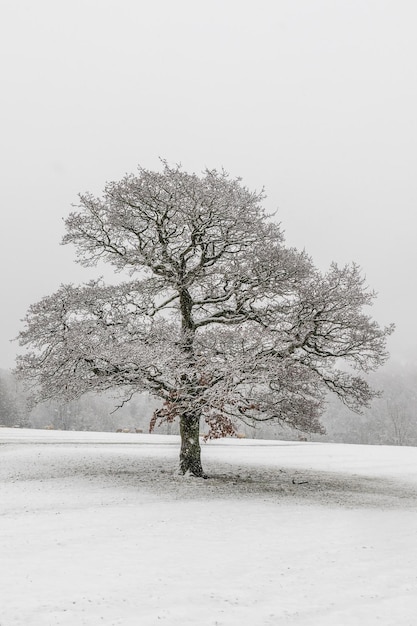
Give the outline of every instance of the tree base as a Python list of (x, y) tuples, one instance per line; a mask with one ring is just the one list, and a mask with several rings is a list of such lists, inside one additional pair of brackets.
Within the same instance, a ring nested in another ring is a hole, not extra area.
[(180, 467), (179, 473), (183, 476), (188, 476), (186, 475), (196, 478), (201, 478), (205, 480), (211, 478), (201, 470), (201, 472), (194, 472), (190, 470), (183, 471)]

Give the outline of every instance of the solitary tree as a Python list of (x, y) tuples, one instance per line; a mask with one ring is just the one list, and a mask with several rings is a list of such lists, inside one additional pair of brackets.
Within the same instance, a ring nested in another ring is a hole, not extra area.
[(38, 401), (58, 397), (70, 399), (92, 390), (122, 389), (124, 401), (145, 390), (163, 400), (152, 421), (179, 419), (181, 436), (180, 471), (203, 477), (199, 441), (200, 423), (205, 422), (208, 437), (234, 435), (239, 421), (249, 424), (266, 421), (282, 422), (302, 431), (321, 432), (320, 417), (328, 389), (355, 411), (368, 404), (376, 394), (359, 374), (378, 367), (387, 359), (386, 338), (393, 328), (382, 328), (362, 311), (364, 306), (371, 304), (375, 294), (367, 289), (356, 264), (338, 268), (334, 263), (323, 276), (305, 253), (285, 246), (280, 227), (267, 216), (262, 207), (263, 193), (253, 193), (222, 171), (208, 170), (200, 177), (164, 163), (162, 173), (139, 168), (138, 174), (106, 185), (102, 199), (85, 193), (66, 221), (65, 244), (75, 244), (80, 263), (88, 267), (105, 260), (117, 270), (127, 272), (130, 279), (108, 287), (100, 279), (81, 286), (65, 285), (29, 308), (19, 342), (30, 349), (18, 359), (17, 372), (37, 385)]

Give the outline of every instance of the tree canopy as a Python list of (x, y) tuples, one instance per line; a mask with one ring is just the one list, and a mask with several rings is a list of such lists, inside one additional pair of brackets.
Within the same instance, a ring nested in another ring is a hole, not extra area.
[(201, 421), (210, 437), (235, 434), (239, 422), (274, 421), (308, 432), (321, 432), (320, 418), (329, 389), (354, 411), (368, 405), (375, 394), (362, 374), (379, 366), (387, 359), (386, 340), (393, 327), (381, 328), (363, 309), (375, 299), (355, 263), (340, 268), (333, 263), (327, 273), (318, 272), (308, 254), (286, 246), (280, 226), (263, 210), (264, 193), (250, 192), (239, 178), (233, 180), (225, 171), (207, 170), (200, 177), (164, 163), (161, 173), (139, 168), (138, 173), (107, 184), (101, 199), (89, 194), (80, 195), (78, 207), (67, 217), (64, 244), (74, 244), (79, 262), (90, 267), (103, 260), (127, 277), (110, 286), (97, 279), (81, 286), (62, 285), (57, 292), (30, 306), (19, 340), (28, 350), (18, 360), (17, 373), (36, 384), (39, 401), (55, 397), (73, 398), (92, 390), (121, 389), (125, 399), (145, 390), (162, 399), (161, 409), (155, 413), (155, 420), (180, 420), (182, 439), (180, 462), (182, 471), (203, 476), (198, 438)]

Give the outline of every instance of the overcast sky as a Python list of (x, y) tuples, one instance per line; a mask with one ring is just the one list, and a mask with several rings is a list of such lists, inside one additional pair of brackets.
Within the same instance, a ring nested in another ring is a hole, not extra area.
[(82, 191), (100, 194), (106, 182), (135, 171), (138, 164), (159, 169), (159, 156), (190, 171), (223, 167), (234, 176), (241, 176), (248, 188), (267, 190), (266, 208), (277, 210), (289, 244), (307, 250), (322, 270), (333, 260), (341, 264), (353, 260), (360, 264), (369, 284), (380, 293), (372, 313), (383, 324), (395, 321), (397, 329), (389, 344), (393, 356), (412, 358), (416, 347), (416, 270), (417, 130), (416, 34), (417, 4), (413, 0), (226, 0), (0, 0), (0, 41), (2, 65), (1, 108), (1, 284), (0, 367), (13, 367), (17, 344), (10, 342), (22, 326), (20, 321), (31, 303), (56, 290), (61, 282), (86, 282), (93, 272), (74, 263), (74, 250), (60, 245), (64, 219)]

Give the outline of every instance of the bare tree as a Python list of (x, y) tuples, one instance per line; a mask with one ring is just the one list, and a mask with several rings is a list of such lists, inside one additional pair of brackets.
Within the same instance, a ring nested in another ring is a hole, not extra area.
[(414, 428), (415, 424), (411, 418), (405, 406), (400, 403), (389, 401), (387, 401), (387, 414), (392, 425), (393, 429), (393, 443), (396, 445), (406, 445), (412, 438)]
[(16, 426), (25, 427), (29, 425), (28, 420), (28, 409), (25, 395), (22, 387), (9, 371), (5, 370), (0, 370), (0, 425), (7, 426)]
[(339, 268), (334, 264), (323, 276), (305, 253), (285, 246), (281, 229), (262, 210), (263, 193), (253, 193), (222, 171), (206, 170), (201, 177), (165, 163), (161, 173), (140, 169), (138, 173), (107, 184), (102, 198), (81, 194), (79, 205), (66, 221), (65, 243), (75, 244), (80, 264), (91, 266), (103, 260), (119, 271), (129, 272), (130, 279), (112, 287), (96, 280), (79, 287), (64, 284), (58, 291), (30, 307), (19, 342), (30, 350), (18, 360), (17, 373), (38, 384), (38, 400), (56, 397), (73, 398), (91, 390), (122, 389), (124, 401), (145, 390), (162, 399), (163, 407), (155, 413), (154, 421), (179, 419), (181, 436), (180, 470), (203, 477), (199, 439), (200, 420), (205, 419), (211, 438), (236, 433), (236, 423), (277, 422), (308, 432), (321, 432), (320, 418), (327, 389), (337, 394), (344, 403), (356, 410), (367, 405), (376, 394), (358, 373), (336, 367), (341, 360), (362, 373), (380, 366), (387, 357), (385, 344), (392, 327), (381, 328), (363, 312), (363, 307), (372, 303), (375, 294), (367, 289), (356, 265)]

